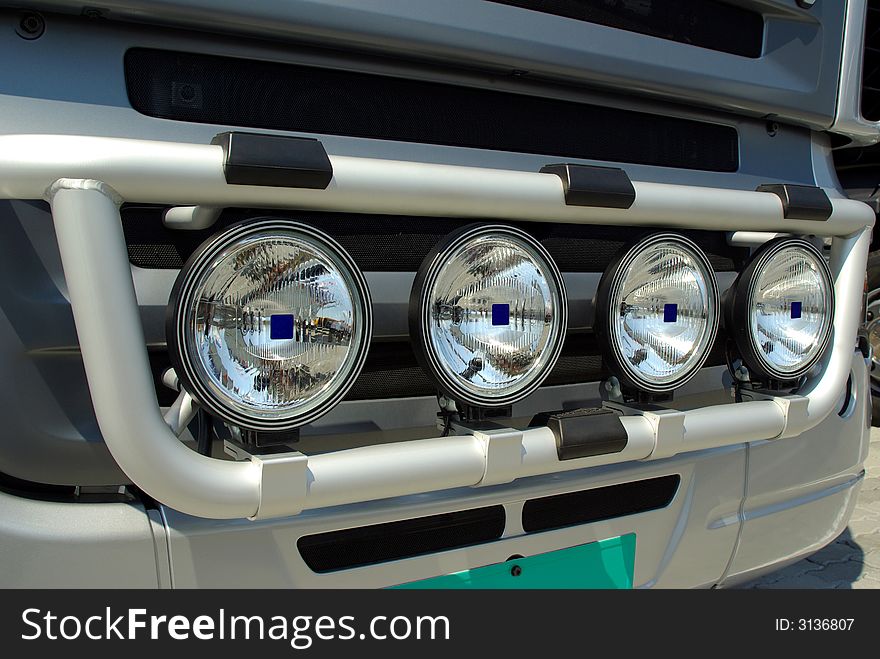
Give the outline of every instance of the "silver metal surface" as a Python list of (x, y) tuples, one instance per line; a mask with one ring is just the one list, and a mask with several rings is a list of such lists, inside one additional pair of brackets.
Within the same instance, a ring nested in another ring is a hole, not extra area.
[[(688, 106), (632, 94), (632, 87), (617, 95), (593, 87), (554, 84), (528, 77), (435, 66), (399, 59), (370, 56), (358, 51), (322, 50), (288, 42), (254, 41), (206, 33), (162, 29), (149, 26), (80, 19), (57, 15), (53, 19), (51, 28), (27, 54), (33, 66), (8, 70), (0, 90), (0, 102), (5, 110), (0, 117), (0, 133), (56, 133), (109, 136), (206, 144), (221, 131), (240, 130), (241, 126), (160, 120), (133, 111), (126, 94), (122, 62), (127, 49), (136, 46), (204, 53), (363, 72), (497, 90), (722, 124), (734, 127), (739, 134), (739, 166), (736, 174), (621, 163), (632, 179), (713, 187), (753, 190), (759, 185), (776, 181), (816, 185), (810, 162), (811, 143), (823, 135), (781, 123), (772, 134), (767, 131), (766, 118), (719, 112), (706, 103)], [(397, 160), (536, 171), (556, 157), (552, 154), (530, 154), (360, 138), (325, 134), (309, 134), (320, 139), (330, 153)], [(0, 59), (13, 60), (22, 56), (21, 40), (10, 29), (5, 38), (0, 31)], [(585, 155), (570, 161), (587, 164), (609, 165)], [(653, 38), (644, 38), (645, 59), (652, 59)], [(16, 12), (0, 12), (0, 20), (17, 21)], [(774, 71), (774, 77), (787, 78), (786, 68)], [(823, 187), (837, 187), (820, 180)]]
[(176, 206), (166, 210), (163, 216), (163, 224), (170, 229), (187, 230), (203, 230), (215, 224), (220, 215), (222, 209), (202, 206)]
[[(391, 55), (423, 62), (463, 65), (490, 74), (559, 81), (723, 109), (762, 118), (770, 116), (821, 130), (833, 122), (845, 7), (841, 1), (826, 1), (808, 11), (797, 7), (791, 0), (751, 0), (750, 6), (765, 13), (764, 46), (761, 58), (744, 57), (533, 11), (472, 0), (449, 0), (443, 3), (424, 2), (392, 3), (380, 0), (254, 0), (244, 6), (234, 0), (177, 0), (159, 5), (148, 0), (106, 0), (100, 4), (112, 19), (200, 29), (210, 24), (212, 31), (260, 37), (290, 43), (311, 43), (325, 47)], [(79, 14), (82, 6), (78, 0), (41, 0), (24, 3), (31, 6)], [(124, 25), (110, 22), (110, 28), (124, 29)]]
[(727, 241), (730, 246), (756, 248), (775, 238), (787, 235), (782, 233), (769, 232), (739, 231), (727, 232)]
[[(0, 571), (0, 588), (156, 588), (160, 586), (154, 538), (154, 529), (165, 540), (164, 527), (153, 528), (142, 505), (133, 503), (63, 503), (25, 499), (0, 492), (0, 553), (3, 557), (3, 567)], [(167, 553), (164, 568), (168, 566)]]
[[(637, 587), (702, 587), (741, 581), (783, 565), (827, 542), (846, 522), (867, 446), (867, 429), (851, 419), (864, 413), (866, 382), (864, 360), (856, 353), (852, 360), (860, 405), (847, 420), (833, 414), (812, 431), (794, 439), (738, 445), (688, 454), (660, 461), (636, 462), (527, 479), (492, 488), (447, 490), (428, 497), (412, 496), (341, 506), (291, 517), (247, 523), (196, 518), (165, 507), (150, 512), (127, 504), (67, 504), (29, 501), (0, 494), (0, 551), (14, 561), (2, 574), (0, 586), (37, 587), (41, 586), (174, 587), (381, 587), (502, 561), (512, 554), (530, 555), (635, 531), (640, 540), (634, 578)], [(323, 574), (310, 570), (296, 549), (297, 540), (305, 535), (498, 504), (505, 506), (507, 520), (504, 541)], [(683, 478), (676, 497), (668, 508), (552, 532), (525, 535), (519, 522), (524, 500), (677, 473)], [(239, 569), (241, 554), (254, 551), (264, 558), (246, 570)], [(701, 395), (694, 393), (679, 400), (686, 407), (704, 404)], [(748, 492), (743, 485), (744, 474), (749, 480)], [(784, 462), (787, 468), (782, 474), (777, 466)]]
[[(556, 456), (548, 437), (532, 434), (518, 440), (533, 455), (528, 465), (491, 460), (479, 438), (455, 440), (436, 453), (411, 450), (415, 440), (436, 434), (424, 426), (437, 412), (434, 398), (346, 402), (316, 424), (318, 430), (353, 433), (342, 440), (304, 437), (303, 445), (326, 456), (261, 465), (242, 462), (225, 471), (180, 445), (158, 412), (142, 346), (164, 336), (164, 308), (175, 271), (148, 271), (127, 265), (117, 217), (90, 192), (54, 201), (68, 224), (57, 231), (68, 252), (63, 274), (47, 214), (39, 202), (2, 201), (9, 266), (2, 274), (16, 285), (0, 292), (0, 367), (17, 374), (19, 393), (0, 398), (6, 424), (0, 470), (42, 482), (117, 483), (123, 478), (100, 438), (116, 444), (129, 468), (142, 460), (149, 484), (190, 503), (189, 512), (241, 516), (260, 511), (276, 519), (248, 524), (202, 519), (165, 507), (149, 512), (154, 552), (143, 551), (141, 509), (109, 507), (11, 501), (1, 496), (0, 550), (17, 558), (3, 585), (204, 585), (385, 585), (504, 560), (490, 547), (450, 552), (329, 575), (313, 575), (293, 548), (300, 535), (502, 502), (514, 521), (524, 499), (672, 472), (682, 474), (682, 488), (670, 509), (527, 538), (512, 523), (498, 549), (527, 555), (634, 530), (640, 538), (636, 585), (708, 585), (762, 571), (820, 545), (845, 522), (863, 456), (859, 440), (866, 399), (861, 371), (829, 355), (805, 399), (723, 404), (722, 369), (705, 369), (675, 397), (683, 412), (624, 420), (634, 444), (620, 465), (578, 462), (573, 471), (544, 473)], [(829, 224), (784, 221), (778, 201), (724, 194), (776, 181), (819, 185), (839, 199), (826, 136), (784, 123), (827, 127), (866, 142), (877, 138), (876, 126), (846, 124), (858, 115), (862, 33), (849, 29), (840, 62), (843, 3), (824, 1), (806, 13), (787, 0), (759, 0), (756, 5), (773, 9), (760, 62), (594, 26), (565, 27), (563, 19), (463, 0), (457, 13), (418, 3), (392, 6), (379, 0), (290, 0), (278, 15), (278, 2), (258, 0), (246, 6), (190, 0), (162, 4), (112, 0), (112, 15), (128, 20), (203, 27), (205, 17), (234, 37), (52, 15), (42, 38), (24, 44), (10, 28), (0, 39), (0, 55), (9, 62), (26, 55), (28, 66), (10, 68), (0, 88), (0, 133), (100, 135), (203, 145), (227, 126), (157, 120), (134, 112), (125, 94), (121, 57), (133, 45), (301, 63), (464, 84), (719, 122), (738, 128), (741, 165), (735, 174), (624, 164), (646, 205), (633, 213), (575, 212), (561, 221), (717, 228), (748, 231), (835, 234), (833, 267), (839, 290), (861, 290), (859, 264), (866, 242), (848, 235), (869, 224), (861, 210), (835, 202), (835, 216)], [(526, 216), (562, 206), (559, 184), (540, 183), (518, 198), (519, 178), (496, 177), (492, 169), (533, 176), (548, 156), (319, 135), (331, 155), (387, 160), (388, 170), (341, 166), (342, 175), (378, 177), (377, 197), (395, 192), (392, 178), (414, 165), (418, 171), (401, 190), (416, 197), (419, 180), (426, 185), (427, 204), (386, 202), (388, 208), (477, 217), (518, 217), (511, 207), (530, 199)], [(154, 196), (158, 204), (200, 205), (223, 188), (215, 163), (193, 178), (179, 152), (148, 168), (142, 152), (126, 165), (87, 141), (69, 145), (50, 137), (31, 154), (37, 160), (61, 153), (63, 166), (30, 179), (32, 198), (40, 199), (56, 177), (102, 174), (121, 165), (123, 187), (136, 190), (135, 177), (168, 166), (168, 177), (153, 179), (180, 201)], [(92, 334), (83, 341), (94, 389), (86, 390), (68, 299), (79, 316), (111, 310), (83, 292), (95, 284), (126, 304), (114, 329), (134, 332), (129, 339)], [(515, 415), (580, 405), (599, 395), (594, 383), (540, 389), (514, 407)], [(367, 277), (383, 308), (404, 309), (411, 273), (371, 273)], [(566, 274), (572, 294), (572, 322), (590, 327), (596, 275)], [(394, 454), (377, 445), (362, 453), (333, 451), (350, 447), (353, 434), (361, 444), (401, 441), (406, 458), (364, 473), (362, 459), (379, 462)], [(464, 485), (480, 484), (488, 474), (535, 475), (485, 489), (456, 488), (445, 469), (465, 473)], [(833, 355), (852, 353), (854, 303), (847, 302), (847, 320), (835, 330)], [(314, 466), (321, 477), (310, 505), (340, 504), (286, 519), (309, 499), (306, 476)], [(347, 189), (327, 206), (360, 210), (368, 190)], [(858, 392), (845, 417), (837, 415), (844, 379), (854, 375)], [(387, 336), (405, 336), (396, 313), (383, 317), (377, 306), (377, 324)], [(436, 491), (428, 497), (395, 480), (400, 468)], [(310, 207), (308, 199), (271, 192), (266, 205)], [(459, 175), (489, 173), (485, 199)], [(79, 14), (82, 5), (62, 0), (37, 4)], [(341, 490), (348, 479), (373, 501), (359, 501)], [(241, 554), (258, 552), (265, 561), (240, 571)], [(259, 205), (256, 189), (222, 198)], [(849, 0), (849, 20), (861, 28), (860, 0)], [(736, 420), (736, 438), (719, 430), (719, 419)], [(102, 380), (101, 362), (119, 370), (117, 379)], [(773, 112), (782, 123), (771, 135), (763, 124)], [(420, 169), (419, 163), (459, 166), (459, 171)], [(449, 191), (461, 186), (466, 202), (457, 208)], [(110, 270), (88, 274), (86, 264), (107, 262)], [(92, 399), (102, 412), (101, 434), (90, 409)], [(275, 41), (247, 41), (241, 34), (279, 38)], [(144, 440), (142, 452), (119, 442)], [(197, 499), (201, 495), (218, 498), (216, 508)], [(685, 184), (652, 191), (649, 183)], [(508, 76), (528, 62), (527, 76)], [(160, 477), (166, 459), (179, 464)], [(306, 42), (344, 49), (305, 48)], [(212, 489), (229, 475), (227, 490)], [(455, 70), (448, 63), (482, 67)], [(109, 271), (120, 285), (103, 282)], [(0, 180), (18, 176), (8, 168)]]
[(847, 10), (840, 73), (840, 79), (835, 120), (829, 131), (845, 136), (852, 141), (846, 146), (861, 147), (876, 143), (880, 138), (880, 123), (864, 119), (861, 110), (861, 97), (863, 70), (863, 53), (865, 34), (865, 22), (867, 7), (867, 0), (846, 0)]
[[(148, 492), (163, 492), (163, 497), (184, 512), (220, 517), (248, 517), (256, 512), (259, 500), (260, 468), (252, 463), (232, 463), (205, 457), (191, 450), (179, 441), (160, 413), (148, 361), (131, 276), (116, 277), (110, 273), (130, 270), (117, 206), (105, 185), (85, 182), (70, 182), (56, 186), (51, 200), (57, 236), (93, 404), (106, 444), (122, 469)], [(138, 440), (136, 436), (152, 438), (146, 443)]]

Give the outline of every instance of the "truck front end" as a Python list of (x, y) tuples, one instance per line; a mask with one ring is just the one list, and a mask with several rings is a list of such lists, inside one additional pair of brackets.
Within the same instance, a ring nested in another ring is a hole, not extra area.
[(860, 89), (874, 3), (819, 0), (555, 2), (508, 1), (256, 0), (232, 10), (196, 0), (163, 3), (111, 0), (98, 8), (57, 0), (3, 10), (0, 50), (8, 67), (0, 83), (0, 363), (7, 376), (0, 387), (0, 543), (4, 586), (258, 587), (715, 587), (746, 581), (814, 552), (844, 531), (862, 481), (870, 424), (870, 344), (859, 337), (874, 211), (844, 194), (835, 171), (832, 149), (880, 140), (880, 126), (860, 109), (874, 91)]

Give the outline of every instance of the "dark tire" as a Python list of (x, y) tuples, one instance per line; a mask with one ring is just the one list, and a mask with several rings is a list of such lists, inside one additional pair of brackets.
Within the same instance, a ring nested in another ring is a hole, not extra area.
[(867, 327), (869, 331), (869, 337), (873, 350), (873, 359), (871, 367), (872, 425), (880, 427), (880, 250), (869, 253), (867, 266), (868, 314)]

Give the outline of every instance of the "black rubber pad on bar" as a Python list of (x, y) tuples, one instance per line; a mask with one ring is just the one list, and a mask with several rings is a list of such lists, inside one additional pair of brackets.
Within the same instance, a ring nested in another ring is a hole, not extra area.
[(560, 460), (566, 460), (620, 452), (626, 447), (628, 438), (627, 433), (618, 415), (610, 410), (602, 408), (583, 408), (571, 411), (541, 413), (532, 419), (530, 426), (545, 426), (551, 429), (556, 438), (558, 456)]
[(231, 184), (316, 189), (326, 189), (333, 176), (332, 166), (322, 143), (317, 139), (237, 132), (226, 132), (218, 134), (211, 143), (222, 146), (224, 154), (224, 172), (227, 183)]
[(776, 194), (783, 202), (784, 215), (785, 219), (794, 219), (818, 221), (825, 221), (829, 219), (833, 209), (831, 202), (824, 190), (815, 186), (809, 186), (785, 184), (766, 184), (758, 187), (756, 191)]
[(635, 200), (635, 190), (631, 181), (625, 171), (619, 168), (566, 164), (551, 164), (543, 167), (539, 172), (557, 175), (563, 182), (566, 205), (614, 208), (630, 208)]

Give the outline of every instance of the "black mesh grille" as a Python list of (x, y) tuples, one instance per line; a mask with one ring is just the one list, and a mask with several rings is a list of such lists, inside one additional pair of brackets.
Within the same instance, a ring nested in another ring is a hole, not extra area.
[[(271, 216), (283, 217), (314, 226), (334, 237), (349, 253), (363, 271), (416, 272), (431, 248), (443, 237), (474, 220), (460, 219), (291, 211), (276, 212), (250, 209), (226, 209), (217, 224), (203, 231), (181, 231), (164, 228), (161, 219), (165, 208), (158, 207), (128, 206), (122, 209), (123, 224), (131, 262), (139, 267), (179, 269), (199, 244), (224, 227), (247, 218)], [(563, 272), (603, 272), (618, 250), (647, 231), (642, 228), (540, 223), (514, 223), (537, 238), (547, 249)], [(704, 250), (717, 271), (735, 271), (748, 255), (748, 248), (729, 247), (723, 232), (681, 230), (681, 234), (688, 236)]]
[[(363, 271), (416, 272), (427, 253), (443, 236), (472, 220), (288, 211), (281, 216), (318, 227), (339, 241)], [(247, 218), (270, 215), (270, 212), (250, 209), (227, 209), (215, 226), (203, 231), (168, 230), (162, 224), (163, 206), (127, 206), (122, 209), (123, 224), (131, 262), (139, 267), (178, 269), (200, 243), (224, 227)], [(564, 272), (602, 272), (619, 249), (646, 231), (638, 228), (524, 223), (519, 225), (542, 242)], [(376, 342), (372, 344), (363, 369), (345, 400), (362, 400), (430, 396), (436, 393), (436, 387), (418, 364), (408, 341)], [(565, 385), (597, 381), (607, 376), (595, 337), (591, 334), (569, 334), (562, 354), (543, 386)], [(717, 271), (737, 271), (748, 256), (748, 248), (730, 248), (722, 232), (698, 231), (680, 231), (702, 247)], [(723, 337), (719, 337), (707, 361), (707, 366), (724, 364)]]
[(126, 52), (125, 67), (129, 99), (134, 108), (145, 115), (182, 121), (382, 139), (547, 155), (553, 158), (581, 158), (716, 171), (736, 171), (738, 164), (738, 137), (734, 127), (683, 119), (510, 93), (346, 71), (269, 62), (138, 48)]
[[(410, 344), (405, 341), (373, 342), (364, 367), (345, 400), (362, 400), (430, 396), (437, 393), (436, 387), (417, 363)], [(610, 375), (604, 365), (594, 334), (568, 334), (562, 354), (542, 386), (557, 386), (598, 381)], [(725, 339), (723, 335), (719, 335), (706, 361), (706, 367), (725, 364)]]
[(865, 31), (862, 82), (861, 113), (864, 118), (871, 121), (880, 121), (880, 0), (868, 0)]
[[(364, 368), (345, 400), (358, 400), (430, 396), (437, 393), (436, 387), (417, 363), (410, 344), (404, 341), (389, 342), (374, 342), (371, 346)], [(562, 354), (553, 370), (542, 386), (560, 385), (596, 381), (605, 374), (601, 357), (593, 335), (569, 336)]]
[[(388, 342), (375, 342), (371, 345), (364, 368), (344, 400), (364, 400), (434, 396), (437, 392), (436, 387), (417, 363), (409, 341), (392, 341)], [(561, 357), (542, 386), (553, 386), (594, 382), (610, 375), (605, 368), (593, 335), (568, 335)], [(171, 405), (175, 394), (161, 383), (161, 376), (171, 365), (166, 348), (154, 347), (149, 354), (160, 404)], [(707, 360), (706, 366), (716, 366), (725, 364), (724, 346), (725, 339), (719, 336)]]
[(297, 543), (301, 556), (310, 569), (319, 573), (328, 572), (384, 562), (489, 542), (501, 537), (505, 524), (505, 512), (502, 506), (488, 507), (324, 533), (301, 537)]
[(620, 0), (489, 0), (498, 3), (555, 15), (714, 50), (752, 58), (758, 58), (762, 53), (764, 20), (760, 13), (714, 0)]
[[(339, 241), (363, 271), (416, 272), (427, 253), (443, 236), (472, 220), (288, 211), (281, 216), (318, 227)], [(168, 230), (162, 224), (163, 206), (125, 206), (121, 212), (131, 262), (139, 267), (178, 269), (200, 243), (224, 227), (248, 218), (270, 215), (269, 211), (248, 209), (227, 209), (215, 226), (203, 231)], [(618, 249), (646, 231), (638, 228), (524, 223), (519, 225), (542, 242), (564, 272), (603, 272)], [(431, 396), (437, 392), (434, 384), (418, 364), (408, 341), (377, 341), (372, 344), (365, 365), (345, 400), (361, 400)], [(595, 337), (591, 334), (568, 334), (561, 357), (542, 386), (564, 385), (598, 381), (607, 376)], [(723, 232), (681, 231), (702, 247), (717, 271), (737, 271), (748, 256), (748, 249), (728, 246)], [(720, 335), (705, 365), (712, 366), (724, 364), (724, 338)], [(156, 369), (160, 374), (166, 365), (157, 362)]]
[(669, 505), (673, 499), (680, 483), (680, 475), (671, 475), (662, 477), (565, 494), (529, 500), (524, 505), (522, 517), (523, 529), (528, 533), (551, 530), (581, 524), (585, 524), (663, 508)]

